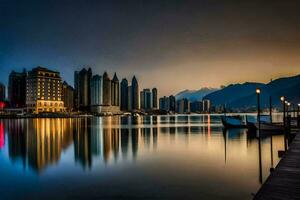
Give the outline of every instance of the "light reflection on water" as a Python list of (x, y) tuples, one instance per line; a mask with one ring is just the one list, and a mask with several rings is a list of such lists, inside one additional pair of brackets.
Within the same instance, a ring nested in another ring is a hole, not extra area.
[(223, 130), (219, 116), (211, 115), (180, 115), (178, 116), (112, 117), (100, 117), (76, 119), (26, 119), (0, 120), (0, 171), (1, 175), (0, 190), (3, 199), (89, 199), (127, 198), (164, 199), (252, 199), (251, 194), (256, 192), (260, 185), (268, 176), (270, 167), (275, 167), (279, 160), (278, 150), (284, 150), (284, 143), (283, 136), (264, 137), (260, 141), (261, 152), (259, 152), (259, 141), (255, 136), (242, 129)]

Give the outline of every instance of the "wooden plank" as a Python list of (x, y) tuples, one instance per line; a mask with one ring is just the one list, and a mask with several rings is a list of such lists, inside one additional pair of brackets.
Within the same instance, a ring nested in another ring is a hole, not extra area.
[(267, 200), (272, 199), (276, 200), (291, 199), (300, 199), (300, 134), (295, 136), (295, 137), (287, 152), (283, 157), (274, 170), (270, 175), (257, 193), (254, 198), (256, 200)]

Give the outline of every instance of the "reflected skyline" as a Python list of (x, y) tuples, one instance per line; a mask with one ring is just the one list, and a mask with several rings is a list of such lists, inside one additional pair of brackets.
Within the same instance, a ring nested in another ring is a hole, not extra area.
[[(194, 115), (186, 116), (177, 116), (109, 117), (76, 118), (72, 119), (36, 119), (0, 120), (0, 135), (2, 126), (3, 133), (1, 137), (5, 138), (4, 145), (0, 151), (0, 167), (5, 174), (5, 169), (18, 174), (31, 184), (36, 184), (35, 179), (39, 177), (51, 192), (55, 186), (48, 178), (63, 182), (69, 182), (62, 177), (67, 176), (71, 180), (77, 180), (68, 187), (79, 187), (78, 195), (84, 199), (87, 194), (91, 195), (89, 190), (82, 187), (82, 179), (88, 178), (88, 183), (92, 188), (100, 185), (104, 188), (109, 187), (105, 183), (112, 178), (110, 184), (116, 186), (112, 191), (117, 192), (128, 191), (130, 186), (123, 183), (129, 181), (137, 187), (137, 194), (149, 194), (143, 188), (144, 184), (152, 188), (154, 184), (163, 186), (173, 184), (175, 188), (180, 186), (184, 191), (175, 192), (173, 186), (166, 190), (166, 198), (177, 198), (189, 191), (193, 196), (206, 194), (208, 199), (215, 194), (209, 193), (202, 193), (210, 188), (230, 197), (238, 199), (250, 197), (268, 177), (270, 168), (276, 166), (279, 161), (278, 151), (284, 149), (284, 143), (283, 136), (277, 135), (270, 137), (256, 138), (256, 133), (251, 133), (244, 129), (238, 129), (224, 130), (220, 124), (219, 118), (215, 115)], [(52, 199), (48, 192), (39, 194), (41, 198)], [(240, 191), (230, 192), (239, 185)], [(67, 192), (63, 190), (55, 193), (63, 195)], [(15, 184), (14, 178), (10, 177), (10, 183)], [(218, 187), (219, 181), (223, 184), (223, 188)], [(118, 184), (122, 184), (123, 189), (117, 187)], [(194, 191), (193, 187), (202, 188)], [(114, 197), (112, 192), (108, 197)], [(18, 187), (25, 187), (21, 183)], [(143, 180), (143, 185), (138, 182)], [(161, 195), (159, 191), (155, 195)], [(14, 195), (13, 192), (6, 195)], [(103, 180), (103, 184), (98, 181)], [(103, 195), (103, 191), (99, 194)]]

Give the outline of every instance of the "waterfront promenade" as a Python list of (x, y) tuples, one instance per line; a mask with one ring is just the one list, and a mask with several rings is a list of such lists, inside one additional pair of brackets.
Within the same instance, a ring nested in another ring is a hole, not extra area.
[(259, 200), (278, 199), (276, 200), (285, 199), (299, 199), (300, 195), (300, 134), (297, 134), (287, 152), (280, 161), (275, 169), (270, 175), (257, 193), (254, 199)]

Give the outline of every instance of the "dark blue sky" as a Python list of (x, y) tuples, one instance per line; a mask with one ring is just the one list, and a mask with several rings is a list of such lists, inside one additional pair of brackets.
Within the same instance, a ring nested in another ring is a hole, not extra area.
[(225, 2), (215, 0), (197, 1), (170, 0), (162, 1), (115, 1), (68, 1), (64, 0), (58, 1), (34, 1), (28, 0), (24, 1), (0, 0), (0, 81), (7, 83), (7, 77), (11, 70), (30, 69), (39, 65), (60, 71), (63, 78), (73, 85), (73, 72), (84, 66), (91, 66), (95, 73), (103, 73), (105, 69), (111, 75), (116, 70), (120, 79), (124, 77), (131, 78), (133, 74), (137, 75), (142, 87), (158, 87), (161, 95), (167, 95), (186, 88), (195, 89), (207, 86), (215, 87), (233, 82), (254, 81), (267, 81), (272, 78), (300, 73), (300, 29), (299, 16), (300, 4), (296, 1), (259, 1), (243, 2), (230, 0)]

